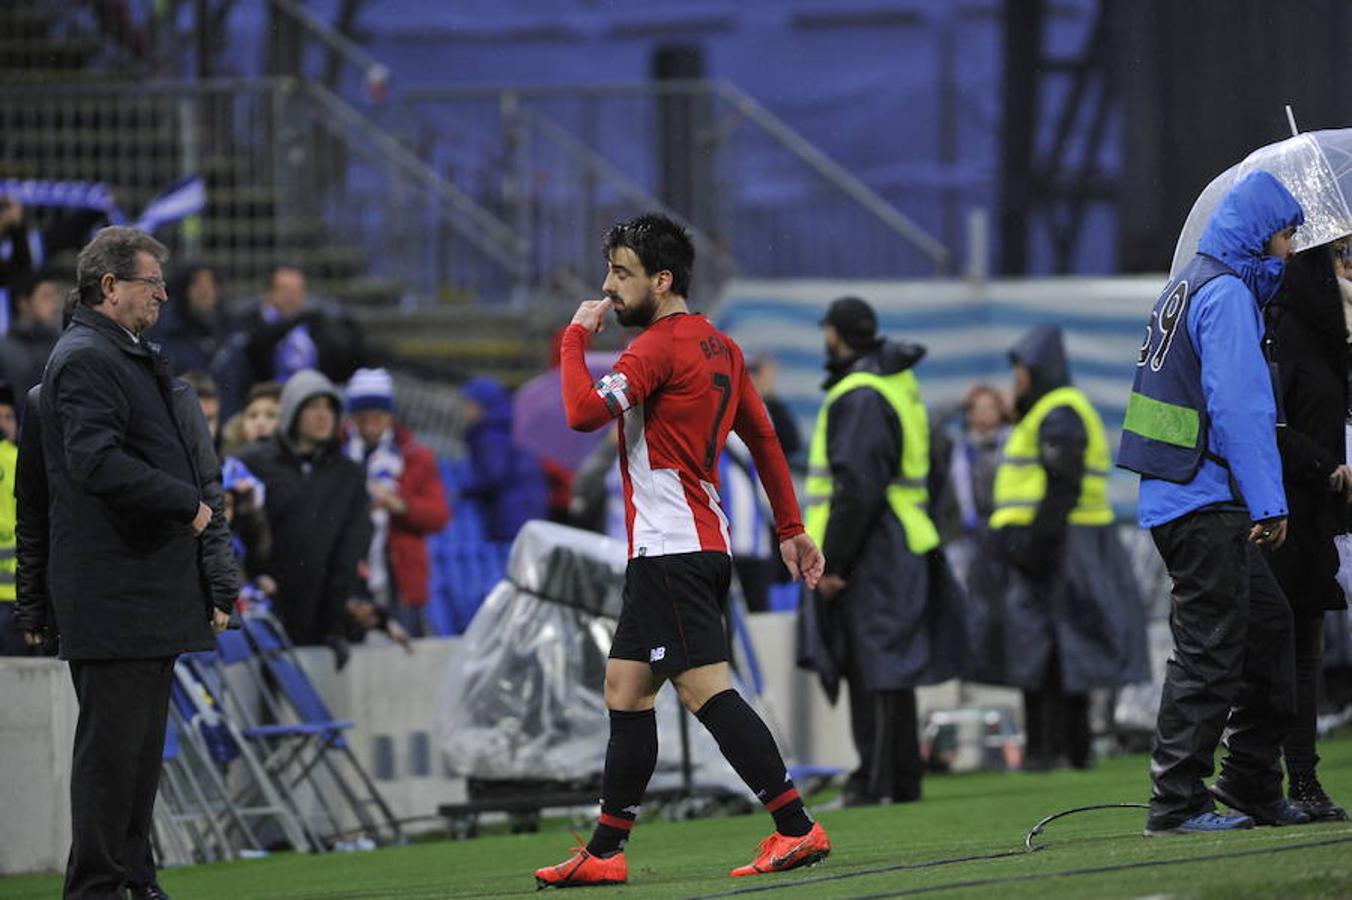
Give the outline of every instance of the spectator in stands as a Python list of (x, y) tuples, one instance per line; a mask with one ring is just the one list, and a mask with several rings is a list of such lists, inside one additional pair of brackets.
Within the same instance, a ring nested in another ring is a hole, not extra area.
[(217, 387), (211, 376), (199, 371), (191, 371), (182, 374), (182, 381), (193, 388), (202, 415), (208, 427), (213, 450), (218, 440), (220, 415), (220, 402)]
[[(16, 198), (9, 196), (0, 196), (0, 301), (12, 304), (19, 289), (30, 281), (34, 267), (29, 228), (25, 225), (23, 206)], [(8, 308), (0, 311), (0, 317), (9, 312)]]
[(15, 483), (17, 467), (17, 414), (14, 390), (8, 383), (0, 382), (0, 655), (28, 655), (28, 648), (15, 618), (16, 580), (16, 512)]
[(426, 634), (424, 611), (429, 598), (429, 565), (427, 537), (446, 527), (451, 517), (434, 455), (395, 420), (394, 383), (385, 369), (358, 369), (346, 387), (347, 407), (351, 425), (345, 449), (348, 457), (364, 468), (370, 503), (372, 538), (366, 561), (366, 587), (378, 608), (394, 614), (414, 637)]
[(969, 387), (961, 406), (962, 418), (959, 432), (949, 448), (945, 483), (935, 502), (935, 521), (944, 540), (946, 554), (960, 582), (965, 582), (972, 558), (977, 551), (988, 521), (994, 509), (993, 496), (995, 476), (1004, 442), (1009, 434), (1010, 415), (1005, 397), (999, 390), (983, 381)]
[(311, 369), (295, 373), (282, 391), (279, 427), (270, 438), (245, 446), (238, 459), (263, 483), (266, 491), (266, 507), (275, 549), (270, 567), (279, 587), (275, 609), (293, 641), (301, 645), (327, 644), (334, 649), (339, 667), (346, 664), (348, 649), (344, 635), (345, 601), (358, 595), (358, 568), (370, 545), (370, 518), (364, 471), (342, 453), (338, 438), (338, 423), (342, 405), (341, 396), (326, 376)]
[(317, 369), (333, 382), (344, 382), (364, 363), (366, 354), (359, 331), (349, 318), (317, 308), (310, 299), (304, 273), (295, 266), (282, 265), (273, 270), (268, 290), (261, 305), (245, 322), (247, 360), (252, 382), (269, 379), (284, 382), (296, 372), (306, 369)]
[(253, 587), (252, 592), (247, 584), (245, 591), (251, 600), (275, 597), (277, 589), (275, 580), (267, 573), (272, 552), (272, 538), (266, 510), (266, 489), (262, 482), (236, 456), (225, 457), (222, 467), (225, 512), (234, 540), (235, 555)]
[(547, 488), (541, 468), (531, 454), (515, 445), (512, 439), (512, 406), (510, 392), (499, 382), (486, 376), (470, 380), (463, 388), (469, 425), (465, 433), (471, 466), (470, 481), (461, 488), (464, 498), (479, 504), (483, 511), (487, 540), (504, 542), (511, 541), (525, 521), (546, 518)]
[(49, 561), (47, 582), (79, 705), (71, 777), (72, 846), (66, 874), (66, 896), (116, 896), (131, 877), (148, 839), (164, 737), (173, 662), (178, 653), (214, 648), (212, 629), (224, 629), (228, 611), (212, 606), (200, 538), (216, 516), (207, 500), (199, 456), (190, 448), (191, 430), (173, 399), (167, 363), (143, 338), (166, 299), (161, 271), (167, 250), (149, 235), (128, 227), (103, 229), (78, 257), (77, 280), (81, 303), (45, 368), (39, 408), (49, 496)]
[(984, 382), (979, 382), (969, 389), (963, 401), (964, 426), (961, 438), (955, 443), (950, 464), (950, 480), (961, 511), (962, 529), (969, 533), (986, 522), (994, 509), (993, 497), (995, 477), (1003, 444), (1009, 433), (1012, 419), (1004, 394)]
[(1092, 765), (1089, 690), (1120, 686), (1149, 678), (1144, 612), (1130, 563), (1113, 527), (1115, 518), (1107, 495), (1110, 453), (1102, 421), (1083, 392), (1072, 386), (1060, 328), (1045, 325), (1031, 331), (1010, 350), (1019, 420), (1006, 442), (994, 485), (994, 510), (989, 521), (991, 549), (1007, 566), (991, 601), (1003, 609), (1004, 648), (981, 654), (986, 660), (1005, 658), (1007, 667), (998, 683), (1023, 688), (1027, 752), (1023, 768), (1043, 771), (1066, 765), (1081, 769)]
[(40, 274), (31, 280), (21, 279), (14, 286), (12, 297), (12, 314), (9, 331), (0, 340), (0, 379), (10, 383), (20, 399), (20, 405), (29, 388), (40, 382), (47, 359), (60, 334), (62, 299), (62, 285), (50, 274)]
[(792, 468), (797, 471), (803, 467), (803, 446), (796, 419), (786, 403), (774, 392), (780, 365), (773, 356), (767, 353), (761, 353), (753, 360), (748, 370), (770, 416), (783, 451)]
[(189, 264), (182, 269), (170, 287), (170, 302), (151, 338), (161, 343), (162, 352), (172, 360), (176, 372), (209, 372), (217, 355), (227, 338), (226, 322), (219, 283), (214, 269), (204, 264)]
[(222, 431), (222, 456), (237, 455), (238, 451), (248, 444), (270, 437), (276, 429), (279, 416), (282, 384), (272, 381), (256, 383), (249, 389), (246, 403), (242, 411), (231, 417)]

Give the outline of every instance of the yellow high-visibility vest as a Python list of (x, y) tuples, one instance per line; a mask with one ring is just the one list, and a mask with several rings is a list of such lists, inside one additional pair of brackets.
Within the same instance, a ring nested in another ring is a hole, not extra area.
[(16, 519), (15, 478), (17, 458), (17, 446), (0, 438), (0, 602), (16, 600)]
[(1012, 431), (1006, 443), (996, 475), (994, 489), (994, 511), (990, 519), (991, 528), (1032, 525), (1038, 507), (1046, 495), (1047, 474), (1039, 459), (1038, 432), (1047, 415), (1057, 408), (1069, 407), (1080, 417), (1087, 435), (1085, 466), (1078, 502), (1067, 519), (1073, 525), (1109, 525), (1115, 520), (1108, 496), (1108, 473), (1110, 461), (1106, 434), (1100, 417), (1082, 391), (1068, 386), (1051, 391), (1039, 399)]
[(939, 535), (928, 513), (929, 433), (927, 412), (921, 400), (918, 385), (913, 373), (908, 370), (887, 376), (863, 372), (850, 373), (828, 391), (818, 416), (810, 447), (806, 488), (805, 530), (820, 546), (823, 542), (830, 515), (830, 503), (834, 485), (828, 453), (827, 424), (830, 407), (840, 397), (853, 390), (867, 388), (877, 391), (895, 411), (902, 430), (902, 451), (897, 474), (886, 490), (889, 507), (903, 526), (909, 550), (920, 556), (939, 545)]

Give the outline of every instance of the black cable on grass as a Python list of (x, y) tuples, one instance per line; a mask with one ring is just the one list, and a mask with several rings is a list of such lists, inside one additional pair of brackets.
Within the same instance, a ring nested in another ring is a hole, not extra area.
[(1031, 829), (1025, 840), (1025, 849), (1028, 853), (1044, 849), (1049, 845), (1045, 844), (1032, 845), (1033, 838), (1042, 833), (1047, 825), (1057, 819), (1074, 814), (1096, 810), (1133, 808), (1138, 809), (1149, 809), (1148, 804), (1134, 803), (1110, 803), (1108, 804), (1096, 804), (1072, 808), (1047, 816)]
[[(1048, 843), (1033, 845), (1032, 840), (1054, 820), (1077, 813), (1105, 809), (1150, 808), (1145, 804), (1133, 803), (1094, 804), (1068, 809), (1045, 817), (1027, 834), (1023, 848), (911, 863), (899, 863), (789, 881), (775, 881), (689, 898), (689, 900), (704, 900), (807, 886), (895, 872), (927, 869), (970, 862), (994, 860), (1027, 855), (1048, 848)], [(1053, 872), (1018, 875), (926, 886), (902, 891), (868, 896), (869, 900), (993, 885), (1046, 878), (1104, 873), (1116, 871), (1236, 858), (1327, 846), (1352, 842), (1352, 835), (1283, 846), (1162, 860), (1151, 860)]]
[[(968, 862), (992, 860), (1023, 855), (1046, 848), (1047, 844), (1032, 845), (1032, 839), (1043, 831), (1050, 822), (1069, 815), (1098, 809), (1149, 808), (1145, 804), (1127, 803), (1116, 803), (1077, 807), (1056, 813), (1041, 820), (1028, 834), (1023, 848), (989, 853), (911, 863), (896, 864), (816, 877), (793, 882), (793, 886), (797, 886), (900, 871), (925, 869)], [(780, 883), (756, 885), (704, 897), (722, 897), (773, 890), (787, 885)], [(705, 900), (701, 897), (693, 900)]]
[[(1286, 845), (1162, 860), (1153, 860), (1001, 877), (981, 879), (917, 887), (903, 890), (862, 896), (855, 900), (879, 900), (945, 891), (1066, 877), (1102, 874), (1127, 870), (1207, 862), (1246, 857), (1274, 854), (1348, 843), (1352, 843), (1352, 836)], [(799, 881), (792, 886), (804, 883)]]

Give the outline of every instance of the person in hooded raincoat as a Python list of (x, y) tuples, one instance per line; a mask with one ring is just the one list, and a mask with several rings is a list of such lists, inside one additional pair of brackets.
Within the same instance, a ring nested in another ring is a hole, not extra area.
[(330, 645), (341, 669), (349, 655), (346, 637), (346, 601), (358, 595), (358, 568), (371, 543), (371, 528), (365, 471), (343, 453), (338, 438), (338, 424), (343, 398), (327, 377), (314, 369), (295, 372), (282, 391), (279, 425), (273, 434), (244, 448), (237, 459), (265, 485), (267, 514), (275, 552), (269, 566), (279, 588), (274, 609), (296, 645)]
[(994, 599), (985, 617), (973, 616), (979, 624), (974, 679), (1023, 688), (1027, 754), (1025, 768), (1046, 770), (1066, 763), (1083, 769), (1092, 763), (1088, 710), (1089, 690), (1150, 680), (1144, 610), (1125, 550), (1113, 529), (1114, 517), (1108, 498), (1109, 451), (1102, 421), (1082, 391), (1072, 386), (1060, 328), (1045, 325), (1028, 333), (1010, 352), (1018, 423), (1005, 443), (997, 472), (987, 541), (988, 551), (974, 565), (973, 595)]
[[(1151, 761), (1152, 791), (1146, 834), (1204, 833), (1267, 824), (1295, 824), (1309, 819), (1283, 798), (1278, 754), (1295, 706), (1291, 611), (1261, 551), (1280, 548), (1286, 537), (1288, 511), (1276, 438), (1278, 413), (1269, 366), (1264, 358), (1262, 309), (1280, 286), (1295, 229), (1305, 219), (1300, 205), (1272, 174), (1258, 170), (1235, 185), (1220, 202), (1198, 243), (1198, 253), (1160, 295), (1148, 324), (1124, 424), (1118, 465), (1141, 474), (1138, 513), (1141, 526), (1149, 529), (1173, 582), (1170, 623), (1175, 645), (1166, 672)], [(1221, 777), (1208, 789), (1205, 785), (1223, 731), (1227, 753)], [(1244, 814), (1218, 816), (1213, 797)]]
[(879, 339), (875, 311), (860, 298), (835, 300), (822, 322), (828, 356), (825, 400), (810, 444), (805, 526), (826, 554), (825, 576), (801, 607), (799, 665), (817, 671), (833, 703), (843, 677), (849, 689), (852, 734), (861, 765), (848, 779), (843, 798), (846, 805), (920, 799), (921, 777), (914, 688), (960, 675), (965, 662), (961, 594), (938, 547), (939, 536), (928, 514), (930, 455), (928, 419), (912, 369), (926, 353), (923, 347)]
[(467, 404), (469, 424), (464, 433), (470, 464), (470, 479), (460, 488), (463, 497), (480, 505), (483, 512), (485, 536), (489, 541), (510, 542), (527, 521), (546, 518), (548, 513), (548, 488), (543, 470), (533, 454), (515, 444), (512, 438), (512, 397), (506, 386), (487, 376), (473, 378), (464, 385), (462, 392)]

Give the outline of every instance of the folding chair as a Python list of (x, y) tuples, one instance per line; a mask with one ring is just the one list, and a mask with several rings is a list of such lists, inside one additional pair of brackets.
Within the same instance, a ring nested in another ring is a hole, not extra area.
[[(157, 798), (154, 810), (155, 843), (158, 851), (156, 857), (163, 863), (172, 862), (186, 864), (197, 862), (211, 862), (230, 858), (229, 843), (209, 807), (205, 797), (191, 771), (187, 769), (183, 757), (184, 749), (175, 722), (168, 721)], [(204, 830), (217, 840), (215, 844), (210, 843)]]
[[(313, 838), (336, 844), (344, 828), (329, 799), (329, 786), (317, 780), (312, 766), (296, 768), (299, 752), (304, 749), (297, 727), (284, 723), (294, 717), (278, 698), (278, 690), (275, 679), (242, 631), (227, 631), (217, 636), (218, 650), (216, 660), (220, 673), (222, 699), (228, 704), (230, 715), (239, 726), (240, 734), (260, 751), (260, 765), (277, 784)], [(262, 709), (254, 709), (228, 685), (230, 672), (243, 672), (261, 704)], [(321, 734), (323, 730), (304, 726), (302, 730), (304, 734)], [(266, 611), (255, 609), (249, 615), (267, 615)], [(303, 798), (301, 788), (309, 789)], [(349, 728), (351, 723), (337, 723)], [(345, 786), (338, 784), (341, 793)]]
[[(378, 843), (388, 841), (405, 842), (401, 827), (371, 778), (355, 755), (344, 735), (354, 723), (336, 720), (295, 657), (294, 650), (280, 623), (268, 613), (259, 611), (244, 617), (244, 633), (257, 651), (263, 670), (276, 689), (277, 704), (271, 709), (278, 724), (258, 725), (245, 729), (246, 736), (269, 746), (268, 769), (275, 774), (290, 773), (292, 786), (313, 778), (313, 773), (320, 767), (326, 772), (353, 813), (367, 837)], [(335, 755), (340, 756), (357, 776), (361, 789), (355, 788), (343, 774)], [(381, 834), (381, 826), (370, 813), (370, 806), (376, 806), (389, 837)], [(316, 793), (322, 800), (323, 792), (316, 784)]]
[[(219, 669), (218, 657), (213, 651), (181, 655), (175, 666), (175, 682), (171, 689), (171, 710), (184, 725), (183, 732), (192, 736), (222, 798), (223, 816), (240, 831), (242, 839), (255, 848), (260, 847), (256, 834), (247, 824), (248, 819), (272, 819), (289, 844), (300, 852), (324, 851), (324, 843), (307, 826), (290, 796), (280, 788), (254, 751), (239, 724), (226, 712), (227, 688)], [(244, 765), (243, 784), (236, 792), (228, 787), (221, 771), (238, 760)]]

